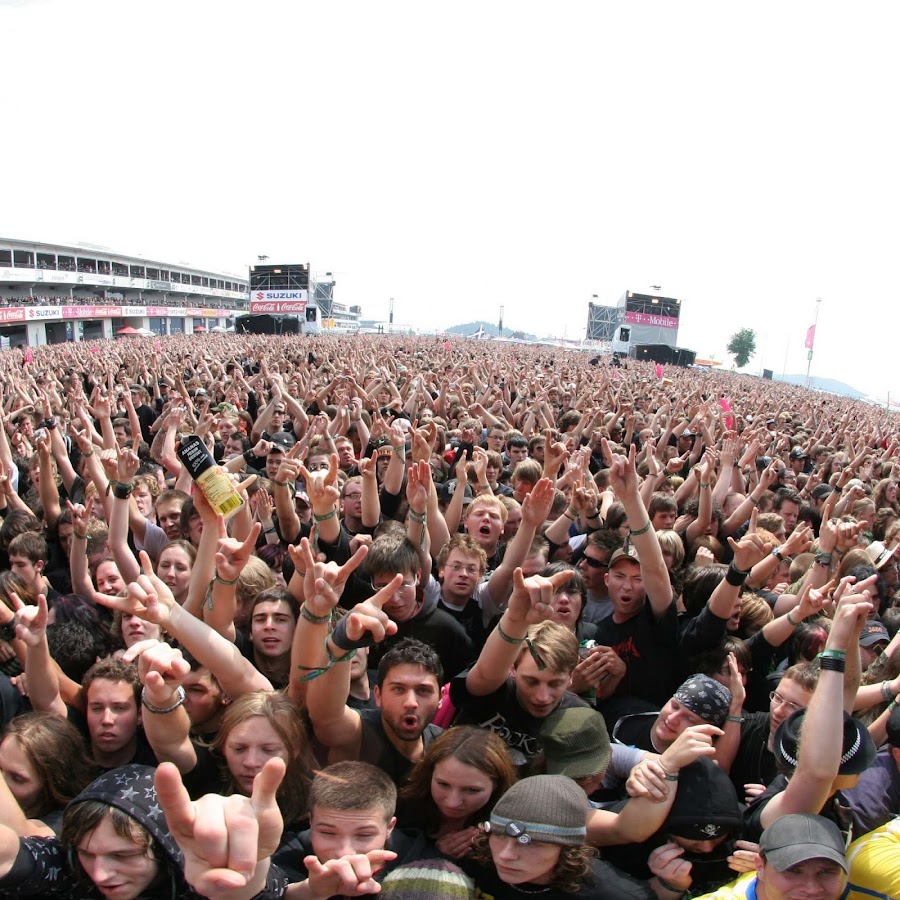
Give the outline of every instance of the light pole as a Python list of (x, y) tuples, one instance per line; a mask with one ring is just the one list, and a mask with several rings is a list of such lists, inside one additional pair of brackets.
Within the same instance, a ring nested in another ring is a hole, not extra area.
[(813, 355), (813, 346), (814, 342), (820, 305), (821, 305), (821, 297), (817, 297), (816, 300), (814, 322), (812, 330), (812, 339), (809, 343), (808, 350), (808, 362), (806, 380), (806, 386), (809, 390), (811, 386), (810, 372)]
[(504, 307), (502, 304), (500, 307), (500, 312), (498, 330), (498, 336), (501, 337), (503, 336), (503, 321)]

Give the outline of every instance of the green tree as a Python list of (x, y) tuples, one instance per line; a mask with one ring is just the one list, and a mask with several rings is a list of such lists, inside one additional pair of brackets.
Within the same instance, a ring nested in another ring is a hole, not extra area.
[(736, 365), (740, 368), (746, 366), (750, 359), (755, 354), (756, 346), (756, 336), (754, 330), (747, 328), (743, 328), (732, 335), (726, 350), (734, 355)]

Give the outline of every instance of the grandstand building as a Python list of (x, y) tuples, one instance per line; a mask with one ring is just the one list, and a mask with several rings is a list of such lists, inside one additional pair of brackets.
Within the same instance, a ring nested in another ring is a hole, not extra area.
[(249, 291), (246, 277), (120, 254), (91, 244), (68, 245), (30, 242), (0, 237), (0, 336), (4, 343), (33, 345), (105, 338), (138, 333), (189, 334), (224, 329), (233, 323), (233, 317), (248, 310)]

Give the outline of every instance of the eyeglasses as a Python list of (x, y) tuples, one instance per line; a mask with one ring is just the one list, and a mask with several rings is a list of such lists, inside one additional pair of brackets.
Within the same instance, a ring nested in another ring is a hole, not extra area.
[(473, 565), (467, 566), (456, 563), (445, 566), (450, 572), (457, 573), (464, 572), (468, 575), (473, 576), (480, 574), (479, 568)]
[(583, 556), (581, 560), (587, 564), (590, 568), (597, 569), (608, 569), (609, 567), (608, 563), (601, 562), (601, 561), (587, 556)]
[(323, 462), (311, 464), (306, 467), (308, 472), (327, 471), (330, 466), (329, 462)]
[[(404, 589), (416, 589), (418, 585), (418, 579), (414, 579), (413, 581), (403, 581), (397, 589), (397, 590)], [(388, 586), (390, 582), (384, 584), (380, 584), (370, 581), (370, 586), (376, 593)]]
[(769, 695), (769, 699), (780, 705), (784, 705), (793, 713), (806, 708), (806, 707), (787, 700), (776, 691), (772, 690)]

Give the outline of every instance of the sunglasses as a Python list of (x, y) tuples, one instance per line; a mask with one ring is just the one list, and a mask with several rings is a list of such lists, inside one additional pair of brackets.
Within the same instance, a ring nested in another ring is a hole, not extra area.
[(590, 568), (597, 569), (609, 568), (608, 564), (596, 559), (587, 556), (583, 556), (582, 559)]

